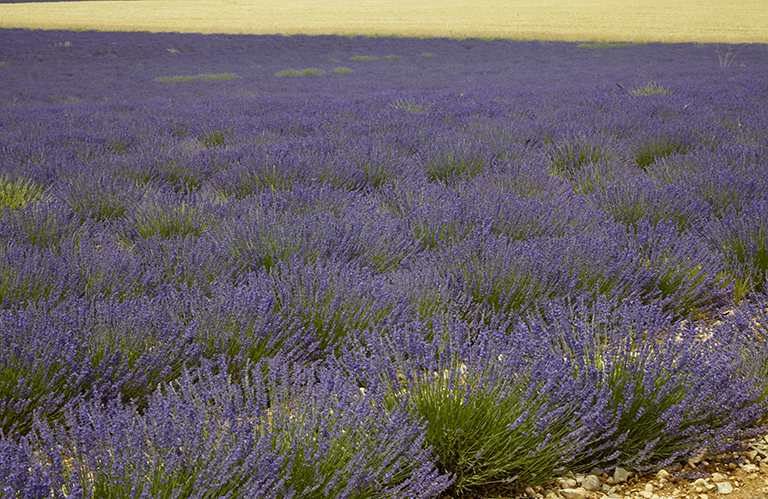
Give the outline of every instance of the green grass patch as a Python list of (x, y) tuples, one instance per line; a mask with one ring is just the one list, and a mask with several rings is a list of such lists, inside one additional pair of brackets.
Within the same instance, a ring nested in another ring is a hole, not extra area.
[(427, 52), (419, 54), (424, 57), (434, 57), (436, 54), (430, 52)]
[(403, 110), (411, 114), (423, 114), (429, 111), (432, 107), (434, 103), (426, 103), (425, 101), (417, 102), (415, 100), (408, 98), (404, 99), (400, 99), (392, 102), (389, 104), (395, 109)]
[(274, 75), (278, 77), (290, 76), (313, 75), (321, 75), (325, 73), (325, 72), (319, 69), (315, 68), (306, 68), (308, 69), (299, 70), (289, 69), (281, 71)]
[(374, 56), (355, 56), (350, 58), (349, 59), (349, 60), (354, 61), (370, 61), (378, 59)]
[(630, 91), (629, 94), (635, 96), (645, 96), (657, 94), (669, 94), (672, 92), (664, 86), (653, 83), (643, 86)]
[(333, 71), (335, 73), (341, 74), (350, 73), (352, 72), (352, 69), (347, 67), (336, 67), (338, 68), (334, 68)]
[(156, 78), (155, 81), (162, 82), (183, 82), (203, 80), (226, 80), (238, 78), (238, 75), (233, 73), (223, 73), (221, 74), (204, 74), (189, 76), (182, 76), (184, 75), (167, 77)]
[(44, 197), (45, 189), (34, 184), (29, 180), (20, 179), (12, 180), (7, 175), (0, 177), (0, 211), (5, 208), (14, 209), (25, 206), (30, 203), (34, 203)]
[(0, 62), (0, 67), (2, 67), (6, 65), (6, 63), (1, 61)]

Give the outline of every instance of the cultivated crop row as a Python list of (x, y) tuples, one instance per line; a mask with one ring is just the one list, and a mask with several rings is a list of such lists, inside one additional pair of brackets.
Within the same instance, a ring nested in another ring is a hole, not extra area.
[(8, 497), (434, 497), (508, 492), (546, 482), (566, 470), (668, 468), (705, 449), (726, 450), (759, 429), (767, 410), (768, 344), (765, 340), (768, 218), (768, 96), (765, 46), (744, 47), (732, 65), (720, 66), (714, 45), (586, 45), (495, 40), (438, 40), (1, 31), (0, 191), (0, 484)]

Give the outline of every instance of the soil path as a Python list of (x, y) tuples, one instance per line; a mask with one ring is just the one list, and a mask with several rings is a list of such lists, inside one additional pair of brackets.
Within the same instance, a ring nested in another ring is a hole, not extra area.
[(638, 41), (744, 43), (768, 43), (768, 8), (764, 0), (471, 0), (257, 0), (129, 0), (0, 4), (0, 27), (16, 27), (54, 29), (95, 29), (107, 31), (171, 31), (207, 33), (389, 35), (407, 36), (474, 37), (577, 41)]

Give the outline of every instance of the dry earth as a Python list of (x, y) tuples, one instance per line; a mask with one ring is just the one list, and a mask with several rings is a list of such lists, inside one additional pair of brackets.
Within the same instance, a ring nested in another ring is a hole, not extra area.
[[(567, 476), (546, 487), (537, 487), (536, 490), (528, 489), (527, 499), (721, 499), (768, 499), (768, 436), (747, 442), (747, 447), (741, 452), (715, 456), (702, 456), (699, 460), (686, 464), (684, 468), (672, 473), (661, 471), (657, 473), (632, 476), (626, 482), (615, 483), (609, 474), (600, 474), (600, 491), (587, 492), (584, 488), (584, 476), (570, 477), (577, 482), (567, 483)], [(690, 478), (675, 478), (680, 473), (695, 472), (703, 476)]]
[(170, 31), (207, 33), (389, 35), (407, 36), (476, 37), (577, 41), (638, 41), (741, 43), (768, 43), (768, 7), (765, 0), (505, 0), (131, 0), (0, 4), (0, 27), (19, 27), (53, 29), (88, 29), (132, 31)]

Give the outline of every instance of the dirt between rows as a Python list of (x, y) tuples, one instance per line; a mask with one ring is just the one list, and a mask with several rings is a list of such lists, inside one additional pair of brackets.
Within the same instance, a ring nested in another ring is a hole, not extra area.
[(418, 0), (262, 0), (131, 0), (123, 1), (52, 2), (0, 4), (0, 26), (45, 29), (93, 29), (107, 31), (197, 32), (206, 33), (382, 35), (467, 38), (471, 37), (490, 37), (535, 40), (589, 41), (644, 41), (723, 43), (768, 43), (768, 9), (764, 0), (730, 0), (726, 2), (703, 2), (699, 0), (517, 0)]

